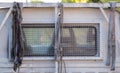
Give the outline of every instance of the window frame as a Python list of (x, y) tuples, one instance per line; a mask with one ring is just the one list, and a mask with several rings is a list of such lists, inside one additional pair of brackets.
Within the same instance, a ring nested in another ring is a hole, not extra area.
[[(98, 32), (97, 31), (97, 25), (91, 24), (87, 25), (87, 24), (82, 25), (84, 24), (80, 25), (82, 24), (76, 24), (78, 25), (74, 24), (76, 25), (70, 24), (65, 24), (61, 27), (63, 27), (63, 29), (66, 28), (88, 28), (86, 29), (90, 28), (94, 29), (96, 34), (95, 35), (95, 47), (96, 49), (97, 47), (97, 52), (94, 53), (96, 53), (95, 57), (98, 53), (99, 52), (99, 48), (96, 46), (98, 46), (97, 42), (98, 44), (97, 40), (98, 42), (97, 38), (100, 36), (97, 36)], [(85, 56), (80, 55), (72, 56), (75, 54), (71, 55), (65, 55), (62, 57), (94, 57), (94, 56), (89, 56), (91, 55)], [(73, 53), (75, 53), (74, 51)], [(75, 35), (75, 34), (74, 33), (74, 35)], [(72, 49), (73, 49), (73, 48), (72, 47)], [(98, 55), (98, 56), (99, 56), (100, 55)]]
[[(96, 27), (97, 33), (97, 51), (98, 49), (97, 53), (99, 53), (99, 56), (78, 56), (80, 57), (72, 56), (63, 56), (63, 60), (102, 60), (102, 50), (100, 48), (100, 40), (101, 42), (100, 37), (100, 32), (99, 34), (100, 30), (100, 24), (102, 23), (64, 23), (64, 25), (68, 24), (67, 25), (79, 24), (86, 24), (87, 27), (89, 25), (93, 27)], [(31, 27), (35, 27), (38, 28), (43, 26), (44, 27), (46, 25), (50, 26), (54, 27), (54, 23), (37, 23), (39, 24), (33, 23), (34, 24), (30, 23), (22, 23), (22, 27), (29, 27), (27, 28)], [(22, 58), (24, 59), (22, 60), (54, 60), (54, 59), (53, 55), (52, 57), (50, 56), (51, 57), (48, 56), (46, 57), (42, 56), (44, 57), (38, 56), (33, 56), (35, 57), (27, 56)], [(82, 25), (84, 26), (86, 26), (84, 25)], [(93, 25), (94, 25), (95, 26), (93, 26)], [(46, 27), (47, 27), (48, 26), (46, 26)]]

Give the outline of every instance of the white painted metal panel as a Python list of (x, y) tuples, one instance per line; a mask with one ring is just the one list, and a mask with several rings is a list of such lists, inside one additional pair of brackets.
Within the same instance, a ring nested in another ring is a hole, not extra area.
[(23, 23), (54, 23), (55, 19), (54, 21), (55, 17), (54, 12), (54, 8), (24, 8), (23, 11)]
[[(108, 67), (105, 65), (107, 52), (107, 47), (108, 41), (107, 43), (108, 28), (108, 24), (106, 20), (102, 14), (99, 9), (89, 8), (80, 8), (76, 7), (72, 8), (68, 7), (70, 8), (64, 8), (64, 23), (99, 23), (100, 29), (100, 52), (101, 56), (97, 58), (93, 57), (76, 58), (78, 59), (72, 58), (72, 60), (69, 56), (69, 58), (64, 58), (66, 65), (66, 67), (67, 73), (120, 73), (120, 51), (119, 47), (120, 33), (119, 34), (120, 28), (120, 16), (116, 11), (116, 33), (117, 43), (116, 41), (117, 47), (117, 58), (116, 67), (116, 71), (112, 72), (110, 71), (110, 67)], [(20, 71), (20, 73), (54, 73), (55, 69), (55, 67), (54, 58), (34, 57), (25, 57), (22, 65)], [(26, 23), (36, 24), (43, 23), (55, 23), (55, 8), (53, 7), (43, 7), (39, 8), (24, 8), (23, 11), (23, 24)], [(9, 61), (7, 57), (7, 35), (9, 30), (8, 29), (8, 25), (11, 30), (11, 27), (10, 27), (12, 23), (11, 18), (11, 16), (10, 16), (6, 23), (6, 24), (0, 33), (0, 73), (14, 73), (12, 69), (13, 64), (10, 62)], [(0, 22), (2, 22), (2, 20), (7, 12), (7, 9), (0, 9)], [(109, 18), (109, 10), (105, 10), (106, 13)]]

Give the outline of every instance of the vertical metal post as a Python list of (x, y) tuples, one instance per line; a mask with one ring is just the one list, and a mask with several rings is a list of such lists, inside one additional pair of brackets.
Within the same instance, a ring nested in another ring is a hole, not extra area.
[(61, 45), (62, 41), (62, 31), (63, 19), (63, 5), (64, 4), (60, 3), (58, 5), (59, 13), (58, 14), (58, 18), (59, 30), (59, 73), (62, 73), (62, 61), (63, 63), (62, 56), (63, 56), (62, 53), (63, 49), (62, 51), (62, 43)]
[(63, 22), (63, 4), (60, 3), (59, 2), (55, 8), (55, 54), (54, 52), (55, 56), (55, 67), (56, 65), (55, 73), (61, 73), (62, 71), (62, 67), (61, 69), (62, 65), (61, 59), (62, 61), (61, 52), (61, 47), (60, 49), (61, 43), (61, 26)]
[(55, 37), (54, 35), (55, 39), (55, 45), (54, 49), (55, 61), (55, 73), (58, 73), (58, 53), (57, 55), (58, 50), (57, 52), (58, 46), (58, 34), (57, 23), (58, 19), (57, 21), (58, 15), (58, 5), (56, 5), (55, 10), (55, 32), (54, 30), (55, 34)]
[(115, 66), (116, 56), (115, 57), (116, 53), (116, 52), (115, 48), (116, 50), (115, 42), (115, 10), (116, 4), (117, 3), (113, 2), (111, 3), (110, 4), (110, 16), (109, 25), (108, 38), (108, 47), (107, 60), (106, 64), (107, 66), (111, 66), (111, 70), (115, 70)]
[(112, 28), (111, 41), (111, 48), (112, 54), (111, 58), (112, 56), (111, 65), (111, 70), (115, 70), (115, 66), (116, 56), (116, 49), (115, 51), (116, 47), (115, 43), (116, 45), (115, 40), (115, 11), (116, 3), (114, 2), (115, 3), (110, 3), (111, 9), (111, 24)]

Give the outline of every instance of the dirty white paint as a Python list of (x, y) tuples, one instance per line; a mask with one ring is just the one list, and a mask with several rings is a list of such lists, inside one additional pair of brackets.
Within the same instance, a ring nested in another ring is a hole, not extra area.
[[(116, 50), (117, 54), (116, 69), (115, 71), (110, 71), (110, 67), (108, 67), (104, 64), (106, 63), (107, 47), (108, 41), (107, 43), (108, 29), (108, 23), (105, 18), (101, 12), (99, 8), (89, 8), (71, 7), (65, 7), (64, 10), (64, 23), (99, 23), (100, 33), (99, 31), (100, 37), (100, 57), (64, 57), (64, 61), (65, 59), (67, 73), (120, 73), (120, 51), (119, 47), (120, 41), (120, 32), (119, 34), (120, 28), (120, 15), (117, 11), (115, 14), (116, 32), (116, 43), (117, 47)], [(24, 8), (22, 12), (23, 18), (23, 24), (30, 24), (50, 23), (55, 23), (56, 19), (55, 20), (56, 16), (55, 7), (37, 7), (39, 8), (33, 7), (35, 8), (30, 7), (28, 8)], [(20, 69), (20, 73), (54, 73), (55, 69), (55, 62), (53, 57), (46, 57), (48, 58), (40, 57), (24, 57), (23, 63)], [(9, 58), (7, 58), (8, 53), (7, 52), (7, 39), (8, 31), (12, 31), (11, 30), (12, 21), (11, 20), (12, 16), (10, 16), (2, 30), (0, 32), (0, 73), (14, 73), (14, 71), (12, 69), (13, 65), (9, 60)], [(8, 9), (0, 9), (0, 24), (8, 11)], [(109, 16), (109, 10), (105, 10), (108, 18)]]

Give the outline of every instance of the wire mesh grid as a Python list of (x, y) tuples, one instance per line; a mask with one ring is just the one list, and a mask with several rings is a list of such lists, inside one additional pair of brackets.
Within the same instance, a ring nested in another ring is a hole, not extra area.
[(62, 34), (61, 43), (63, 50), (63, 56), (95, 56), (97, 53), (97, 38), (96, 33), (97, 35), (96, 30), (96, 28), (92, 26), (84, 26), (77, 25), (73, 26), (63, 26), (62, 29)]
[[(94, 25), (86, 24), (70, 24), (72, 25), (67, 24), (61, 27), (61, 29), (62, 34), (61, 35), (61, 45), (60, 45), (63, 50), (62, 53), (63, 56), (95, 56), (97, 53), (98, 48), (97, 47), (97, 30), (95, 26)], [(25, 50), (25, 56), (54, 56), (54, 43), (55, 39), (53, 38), (55, 38), (54, 33), (54, 28), (53, 26), (49, 26), (43, 25), (45, 26), (40, 26), (36, 28), (37, 27), (23, 27), (24, 35), (25, 35), (26, 45), (27, 46)]]
[(54, 28), (49, 26), (44, 26), (46, 27), (38, 27), (40, 28), (36, 27), (24, 27), (23, 29), (25, 37), (26, 43), (26, 47), (24, 55), (27, 56), (53, 56), (54, 52), (54, 43), (53, 45), (54, 42), (53, 37), (54, 33), (53, 35), (54, 32)]

